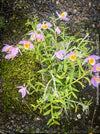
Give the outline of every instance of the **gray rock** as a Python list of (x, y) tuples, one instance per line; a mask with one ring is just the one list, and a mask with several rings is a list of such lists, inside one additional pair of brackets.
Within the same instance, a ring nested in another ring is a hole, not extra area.
[(76, 14), (77, 12), (77, 10), (75, 8), (73, 11), (73, 14)]
[(39, 133), (40, 131), (40, 129), (38, 127), (36, 130), (36, 133)]

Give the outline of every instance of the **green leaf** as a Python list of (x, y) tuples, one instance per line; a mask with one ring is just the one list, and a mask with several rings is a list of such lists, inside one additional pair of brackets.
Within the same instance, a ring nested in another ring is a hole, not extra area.
[(54, 109), (60, 109), (62, 107), (57, 106), (53, 106)]
[(90, 79), (88, 77), (83, 77), (85, 78), (90, 84)]
[(65, 77), (61, 75), (60, 77), (57, 73), (56, 77), (60, 78), (58, 79), (63, 79)]
[(32, 107), (37, 107), (35, 105), (31, 104)]
[(60, 123), (59, 122), (54, 120), (49, 126), (49, 127), (55, 124), (60, 125)]
[(72, 87), (72, 91), (73, 90), (77, 92), (78, 92), (80, 91)]
[(48, 111), (43, 114), (43, 115), (47, 115), (50, 114), (51, 110), (48, 110)]
[(32, 104), (30, 105), (34, 108), (34, 112), (37, 108), (38, 107)]
[(66, 72), (68, 68), (68, 66), (66, 62), (64, 62), (64, 71)]
[(47, 69), (41, 69), (43, 70), (39, 70), (38, 73), (48, 72), (47, 71)]
[(75, 113), (76, 113), (78, 109), (78, 105), (75, 104)]
[(48, 34), (45, 38), (45, 39), (53, 37), (52, 36), (52, 34)]
[(55, 31), (51, 28), (48, 29), (55, 34)]
[(66, 78), (66, 84), (69, 82), (70, 78), (69, 76), (67, 77)]
[(40, 82), (36, 82), (35, 86), (39, 85), (38, 86), (40, 85), (40, 86), (44, 87), (44, 85)]
[(74, 105), (71, 103), (68, 104), (73, 108), (74, 108)]
[(48, 103), (48, 105), (47, 103), (45, 107), (42, 108), (45, 109), (50, 106), (50, 103)]
[(57, 102), (61, 102), (61, 100), (54, 100)]
[(82, 87), (83, 89), (84, 87), (84, 86), (82, 82), (78, 81), (77, 81)]
[(60, 125), (60, 123), (58, 121), (54, 120), (54, 124)]
[(82, 72), (85, 73), (85, 72), (82, 66), (81, 61), (82, 60), (77, 59), (78, 64)]
[(48, 125), (53, 121), (52, 117), (51, 120), (50, 118), (47, 124)]
[(63, 85), (61, 81), (59, 79), (55, 78), (55, 80), (56, 82), (61, 84), (62, 85)]
[(73, 69), (71, 73), (70, 71), (69, 77), (70, 75), (70, 83), (73, 81), (74, 73)]
[(77, 97), (75, 93), (73, 92), (71, 92), (73, 96), (77, 99)]
[(78, 78), (80, 78), (82, 74), (81, 71), (80, 67), (78, 70), (79, 72)]
[(41, 63), (48, 61), (49, 61), (49, 58), (46, 58), (42, 60)]

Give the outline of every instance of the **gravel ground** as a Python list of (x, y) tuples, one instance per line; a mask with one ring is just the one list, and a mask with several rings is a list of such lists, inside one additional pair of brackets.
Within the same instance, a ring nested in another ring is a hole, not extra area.
[[(80, 37), (84, 37), (85, 35), (85, 30), (88, 28), (90, 35), (90, 40), (92, 40), (95, 44), (95, 48), (97, 48), (97, 41), (99, 37), (100, 31), (100, 17), (99, 13), (100, 9), (100, 5), (99, 0), (47, 0), (22, 0), (22, 2), (18, 0), (9, 0), (2, 3), (1, 8), (1, 13), (0, 15), (3, 15), (5, 19), (5, 26), (0, 28), (1, 36), (1, 47), (3, 43), (12, 44), (17, 44), (15, 43), (21, 40), (21, 30), (24, 34), (26, 32), (24, 23), (29, 17), (32, 21), (34, 14), (37, 14), (40, 21), (47, 20), (48, 20), (48, 17), (53, 16), (51, 15), (56, 16), (55, 11), (61, 12), (66, 11), (68, 12), (68, 16), (70, 19), (68, 25), (70, 28), (71, 34), (74, 34), (80, 32)], [(87, 123), (87, 119), (82, 118), (82, 120), (77, 120), (77, 118), (72, 119), (69, 123), (62, 120), (66, 120), (66, 117), (63, 117), (61, 122), (61, 126), (54, 126), (49, 128), (46, 124), (48, 120), (48, 119), (36, 114), (37, 115), (32, 115), (32, 113), (29, 114), (23, 113), (20, 114), (15, 112), (9, 113), (7, 113), (3, 108), (2, 95), (3, 93), (1, 89), (0, 92), (0, 133), (3, 134), (10, 133), (8, 134), (21, 133), (63, 133), (68, 131), (66, 130), (71, 130), (73, 129), (77, 132), (70, 132), (74, 134), (80, 133), (80, 134), (89, 132), (85, 132), (90, 128), (91, 124), (94, 129), (96, 129), (95, 133), (99, 133), (100, 131), (100, 125), (99, 127), (100, 122), (99, 107), (100, 105), (96, 105), (96, 90), (89, 87), (86, 87), (84, 95), (88, 97), (88, 98), (92, 96), (94, 97), (93, 102), (94, 102), (92, 106), (89, 108), (91, 109), (88, 122)], [(95, 53), (99, 54), (99, 50), (95, 50)], [(67, 127), (66, 128), (66, 123), (67, 123)]]

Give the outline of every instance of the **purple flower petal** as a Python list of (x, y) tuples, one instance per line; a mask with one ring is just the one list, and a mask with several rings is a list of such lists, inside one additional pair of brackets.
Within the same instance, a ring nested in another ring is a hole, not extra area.
[(100, 71), (100, 63), (98, 63), (94, 65), (91, 69), (90, 73)]
[(93, 58), (96, 60), (100, 59), (100, 56), (92, 55), (88, 57)]
[(6, 45), (2, 48), (2, 52), (9, 52), (12, 47), (13, 46), (11, 46), (7, 44), (3, 44)]
[(88, 57), (83, 61), (82, 65), (84, 65), (84, 63), (89, 61), (89, 62), (91, 65), (95, 65), (96, 61), (96, 60), (100, 59), (100, 57), (95, 55), (92, 55)]
[(67, 12), (62, 12), (64, 13), (60, 14), (56, 11), (56, 14), (59, 15), (57, 16), (63, 20), (68, 21), (69, 21), (69, 18), (65, 17), (67, 16)]
[(21, 41), (17, 44), (24, 44), (25, 49), (28, 49), (30, 46), (31, 49), (35, 49), (33, 45), (30, 41), (22, 40), (24, 41)]
[(30, 43), (30, 49), (35, 49), (32, 43)]
[(37, 40), (38, 40), (42, 39), (44, 42), (44, 36), (41, 34), (37, 34), (35, 35)]
[(92, 86), (98, 87), (98, 84), (94, 78), (92, 78), (90, 82), (94, 85)]
[(26, 95), (26, 91), (23, 91), (22, 93), (22, 97), (23, 99)]
[(52, 60), (55, 56), (55, 53), (51, 58)]
[(56, 31), (58, 36), (61, 32), (61, 29), (60, 31), (59, 27), (56, 28)]
[(100, 77), (98, 76), (93, 76), (91, 79), (90, 84), (94, 84), (92, 85), (98, 88), (98, 84), (100, 83)]
[(52, 24), (49, 22), (46, 23), (46, 24), (48, 27), (52, 27)]
[(16, 55), (15, 55), (11, 53), (9, 55), (8, 53), (5, 57), (5, 59), (9, 59), (13, 60)]
[(61, 16), (56, 10), (56, 14), (58, 15), (59, 18)]
[(17, 44), (24, 44), (28, 42), (29, 41), (24, 40), (22, 41), (21, 41)]
[[(83, 57), (75, 53), (71, 52), (65, 56), (64, 59), (67, 59), (69, 56), (71, 60), (74, 61), (76, 58), (76, 56), (81, 57)], [(73, 57), (72, 58), (74, 59), (71, 59), (71, 57), (72, 55)]]
[(25, 84), (24, 82), (23, 86), (19, 86), (16, 88), (20, 88), (18, 92), (20, 92), (22, 94), (22, 98), (24, 98), (26, 95), (27, 92), (29, 95), (29, 91), (26, 89)]
[(65, 50), (61, 50), (57, 52), (55, 52), (55, 53), (51, 59), (53, 59), (55, 55), (58, 59), (59, 59), (63, 60), (64, 58), (63, 59), (63, 54), (67, 53), (66, 52)]
[(17, 86), (17, 88), (23, 88), (23, 86)]
[(65, 17), (62, 17), (62, 20), (69, 21), (69, 18)]
[(84, 65), (84, 63), (88, 62), (88, 58), (87, 58), (83, 61), (82, 65)]
[(40, 22), (37, 26), (38, 29), (41, 29), (42, 24)]
[(32, 35), (33, 34), (34, 35), (36, 33), (32, 32), (31, 33), (27, 33), (27, 35)]

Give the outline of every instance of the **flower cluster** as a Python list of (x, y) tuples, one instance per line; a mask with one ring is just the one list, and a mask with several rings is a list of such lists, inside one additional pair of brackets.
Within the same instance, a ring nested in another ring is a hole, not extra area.
[[(100, 58), (100, 57), (95, 55), (92, 55), (88, 57), (83, 61), (82, 65), (83, 65), (87, 62), (91, 63), (89, 64), (93, 66), (92, 67), (90, 73), (95, 72), (99, 72), (100, 70), (100, 63), (97, 63), (96, 65), (96, 60), (99, 60)], [(91, 79), (90, 84), (92, 84), (96, 87), (98, 88), (98, 86), (100, 82), (100, 77), (99, 76), (95, 76), (93, 75)]]
[(21, 56), (22, 54), (19, 48), (20, 47), (14, 47), (7, 44), (3, 44), (5, 45), (2, 50), (2, 52), (7, 52), (7, 56), (6, 54), (5, 59), (12, 59), (13, 60), (16, 55), (17, 57), (17, 53), (20, 52)]

